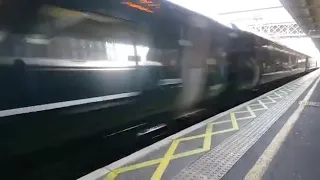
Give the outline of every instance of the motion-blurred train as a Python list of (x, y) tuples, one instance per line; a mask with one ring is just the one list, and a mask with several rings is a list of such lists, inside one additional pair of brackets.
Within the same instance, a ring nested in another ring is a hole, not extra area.
[(139, 136), (145, 135), (153, 131), (152, 127), (162, 128), (154, 122), (140, 123), (140, 119), (153, 115), (168, 112), (176, 112), (175, 116), (179, 116), (195, 107), (197, 103), (216, 97), (228, 88), (250, 90), (261, 84), (269, 83), (279, 79), (312, 70), (317, 66), (308, 56), (262, 37), (231, 27), (226, 26), (199, 14), (192, 12), (167, 1), (115, 0), (94, 0), (81, 2), (76, 0), (48, 0), (29, 2), (14, 0), (7, 0), (0, 5), (1, 28), (0, 37), (0, 75), (1, 81), (0, 100), (0, 158), (34, 152), (45, 148), (57, 146), (102, 132), (109, 132), (108, 136), (130, 131)]

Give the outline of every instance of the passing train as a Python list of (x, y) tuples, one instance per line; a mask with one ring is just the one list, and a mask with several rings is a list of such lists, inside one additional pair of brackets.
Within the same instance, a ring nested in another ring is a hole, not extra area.
[[(107, 136), (129, 131), (140, 136), (150, 133), (153, 127), (165, 127), (165, 121), (145, 122), (141, 123), (140, 119), (153, 115), (172, 111), (175, 117), (192, 110), (201, 101), (212, 100), (228, 88), (239, 90), (251, 90), (262, 84), (269, 83), (279, 79), (312, 70), (316, 67), (309, 56), (254, 34), (220, 24), (213, 20), (185, 9), (167, 1), (109, 0), (78, 1), (74, 0), (37, 1), (33, 3), (16, 0), (13, 1), (3, 1), (0, 7), (1, 16), (0, 47), (0, 76), (1, 80), (0, 97), (0, 158), (9, 157), (38, 151), (42, 149), (59, 146), (68, 142), (102, 132), (107, 132)], [(163, 126), (157, 126), (160, 122)]]

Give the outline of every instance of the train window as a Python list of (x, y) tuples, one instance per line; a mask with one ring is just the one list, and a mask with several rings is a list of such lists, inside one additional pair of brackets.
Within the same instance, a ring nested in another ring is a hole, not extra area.
[[(88, 15), (84, 16), (80, 13), (74, 16), (64, 16), (64, 13), (60, 14), (54, 13), (50, 11), (42, 11), (39, 15), (39, 19), (38, 20), (28, 34), (16, 35), (18, 34), (8, 34), (5, 39), (0, 44), (6, 48), (6, 50), (1, 51), (2, 55), (9, 56), (16, 56), (34, 58), (41, 58), (64, 59), (81, 61), (94, 60), (127, 61), (129, 57), (134, 55), (134, 44), (132, 36), (133, 29), (131, 22), (115, 18), (103, 16), (104, 17), (95, 17), (95, 15)], [(64, 10), (58, 9), (59, 12)]]
[(141, 61), (152, 62), (156, 62), (161, 63), (162, 67), (162, 72), (163, 78), (180, 78), (180, 66), (179, 59), (180, 47), (178, 44), (179, 37), (179, 33), (175, 34), (173, 28), (170, 33), (170, 31), (163, 31), (155, 26), (138, 24), (136, 28), (135, 40), (137, 45), (137, 56), (141, 57)]

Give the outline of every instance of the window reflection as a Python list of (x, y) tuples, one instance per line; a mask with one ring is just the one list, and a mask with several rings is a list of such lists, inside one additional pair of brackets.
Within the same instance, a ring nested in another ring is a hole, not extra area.
[(149, 51), (149, 47), (145, 46), (137, 45), (136, 48), (137, 53), (135, 56), (135, 49), (134, 45), (128, 44), (118, 43), (106, 42), (107, 59), (109, 60), (120, 61), (128, 61), (130, 56), (131, 57), (138, 56), (141, 62), (147, 61), (147, 55)]

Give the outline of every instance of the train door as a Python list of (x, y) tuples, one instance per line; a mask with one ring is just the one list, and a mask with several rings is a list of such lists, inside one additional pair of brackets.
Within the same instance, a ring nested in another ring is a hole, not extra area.
[[(135, 25), (135, 33), (134, 37), (140, 61), (138, 68), (144, 68), (140, 71), (142, 78), (142, 82), (141, 86), (143, 91), (141, 102), (144, 108), (147, 107), (148, 113), (154, 112), (158, 113), (160, 112), (171, 111), (175, 106), (175, 102), (179, 93), (181, 92), (182, 85), (180, 61), (181, 48), (178, 42), (180, 33), (179, 25), (173, 23), (169, 21), (155, 21), (152, 23), (141, 23), (137, 22)], [(158, 66), (148, 66), (152, 63), (158, 63)]]
[(261, 54), (256, 47), (257, 42), (254, 35), (245, 32), (237, 31), (232, 35), (228, 44), (228, 49), (227, 51), (228, 57), (227, 57), (229, 73), (228, 76), (228, 84), (231, 89), (251, 89), (255, 87), (259, 82), (260, 78), (261, 64), (261, 60), (260, 58)]
[(207, 68), (206, 60), (209, 52), (212, 34), (209, 30), (209, 25), (210, 21), (200, 16), (190, 16), (190, 24), (185, 30), (182, 41), (185, 42), (182, 54), (181, 64), (182, 70), (183, 90), (179, 99), (178, 105), (180, 109), (188, 109), (201, 100), (202, 100), (205, 89), (207, 73), (208, 69)]

